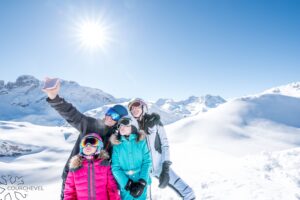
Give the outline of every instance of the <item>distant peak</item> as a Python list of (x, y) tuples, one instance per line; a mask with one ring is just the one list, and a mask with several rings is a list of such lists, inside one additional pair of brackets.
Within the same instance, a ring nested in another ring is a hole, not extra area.
[(155, 104), (160, 105), (162, 105), (166, 103), (172, 103), (175, 101), (172, 99), (167, 99), (161, 98), (157, 100)]
[(20, 87), (29, 86), (38, 86), (40, 85), (40, 81), (34, 77), (30, 75), (22, 75), (17, 78), (15, 82), (8, 82), (5, 86), (4, 81), (0, 81), (0, 88), (3, 87), (5, 87), (7, 89), (11, 89)]
[(19, 76), (16, 80), (15, 85), (18, 86), (22, 86), (35, 85), (39, 85), (40, 81), (33, 76), (29, 75), (21, 75), (23, 76)]
[(16, 83), (22, 83), (35, 82), (39, 82), (39, 80), (33, 76), (29, 75), (22, 75), (20, 76), (16, 79)]
[(200, 98), (195, 96), (190, 96), (188, 99), (188, 100), (193, 101), (198, 100)]

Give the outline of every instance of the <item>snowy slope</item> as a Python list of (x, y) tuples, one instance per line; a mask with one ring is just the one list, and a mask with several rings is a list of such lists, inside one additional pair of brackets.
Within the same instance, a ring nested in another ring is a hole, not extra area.
[[(216, 200), (257, 200), (300, 200), (300, 121), (300, 98), (276, 94), (263, 94), (236, 99), (221, 105), (217, 108), (190, 118), (183, 119), (166, 127), (171, 146), (171, 156), (174, 168), (189, 183), (196, 189), (196, 193), (203, 199)], [(155, 189), (156, 199), (177, 199), (171, 191), (161, 194), (161, 190)]]
[(232, 100), (204, 114), (200, 114), (194, 117), (181, 120), (169, 126), (171, 134), (170, 137), (174, 142), (188, 142), (206, 146), (237, 155), (251, 154), (266, 150), (270, 151), (296, 147), (300, 145), (300, 98), (294, 98), (281, 95), (263, 95), (256, 97), (250, 97)]
[[(203, 147), (186, 143), (172, 144), (172, 153), (173, 169), (188, 183), (194, 188), (198, 199), (205, 200), (299, 200), (300, 196), (300, 175), (299, 171), (300, 157), (300, 147), (279, 151), (270, 152), (266, 151), (259, 153), (246, 156), (238, 157), (210, 148)], [(155, 178), (152, 187), (152, 192), (154, 199), (173, 200), (181, 199), (169, 188), (162, 190), (157, 187), (158, 183)], [(194, 152), (189, 157), (186, 152)]]
[[(49, 127), (33, 125), (26, 122), (16, 122), (0, 121), (0, 143), (1, 149), (0, 166), (0, 199), (10, 199), (9, 194), (12, 200), (21, 199), (44, 199), (58, 199), (60, 184), (60, 175), (61, 177), (63, 167), (68, 157), (74, 142), (77, 138), (77, 133), (73, 129), (60, 127)], [(14, 185), (30, 187), (42, 187), (42, 190), (27, 189), (21, 190), (16, 190), (8, 189), (9, 185)], [(2, 148), (5, 143), (8, 148), (2, 150)], [(54, 184), (53, 187), (49, 187), (49, 185)], [(16, 178), (18, 180), (15, 184)], [(18, 192), (17, 194), (13, 192)]]
[(300, 82), (295, 82), (293, 83), (289, 83), (291, 84), (284, 85), (277, 87), (272, 88), (265, 91), (264, 93), (270, 94), (279, 94), (294, 97), (300, 97)]
[[(193, 187), (199, 199), (206, 200), (300, 200), (300, 194), (300, 105), (300, 100), (295, 92), (293, 95), (265, 93), (231, 100), (205, 112), (201, 112), (193, 116), (184, 118), (166, 126), (171, 150), (172, 167), (181, 177)], [(60, 177), (63, 167), (76, 139), (78, 134), (74, 129), (66, 127), (51, 127), (39, 126), (23, 122), (17, 122), (1, 121), (0, 126), (0, 146), (4, 144), (8, 152), (2, 150), (0, 160), (0, 174), (7, 175), (0, 178), (0, 198), (4, 180), (8, 180), (8, 175), (15, 176), (22, 176), (26, 185), (36, 185), (43, 186), (43, 191), (27, 191), (28, 198), (33, 200), (38, 199), (55, 199), (59, 197), (61, 182)], [(158, 183), (154, 178), (152, 186), (152, 195), (154, 200), (172, 200), (181, 199), (169, 188), (162, 190), (157, 188)], [(104, 111), (95, 110), (95, 112), (89, 111), (92, 116)]]
[[(174, 170), (187, 182), (193, 187), (199, 199), (206, 200), (270, 200), (295, 200), (299, 199), (300, 179), (299, 167), (300, 161), (300, 148), (294, 148), (292, 144), (285, 146), (286, 150), (262, 151), (256, 149), (252, 149), (254, 153), (233, 154), (230, 150), (214, 148), (212, 144), (203, 145), (200, 140), (193, 143), (187, 140), (176, 141), (173, 137), (179, 133), (170, 131), (174, 127), (168, 126), (166, 127), (170, 137), (172, 165)], [(61, 183), (60, 175), (66, 160), (77, 137), (77, 133), (73, 129), (58, 127), (46, 127), (33, 125), (28, 123), (16, 122), (8, 122), (2, 121), (0, 125), (1, 139), (21, 147), (25, 147), (33, 151), (24, 155), (12, 155), (9, 151), (5, 157), (0, 157), (0, 190), (4, 188), (3, 194), (9, 194), (9, 192), (4, 184), (4, 180), (9, 180), (9, 176), (14, 177), (22, 177), (24, 186), (29, 186), (42, 187), (42, 190), (37, 190), (20, 191), (23, 195), (27, 195), (27, 199), (36, 200), (42, 197), (46, 200), (55, 199), (59, 198)], [(152, 191), (153, 200), (175, 200), (180, 198), (169, 188), (162, 190), (157, 187), (158, 181), (153, 178)], [(226, 139), (226, 142), (236, 146), (236, 148), (241, 148), (236, 142), (234, 138)], [(270, 139), (266, 139), (264, 144), (276, 146), (276, 142)], [(199, 139), (195, 134), (191, 136), (194, 140)], [(211, 134), (207, 131), (206, 135)], [(255, 148), (255, 144), (251, 147)]]

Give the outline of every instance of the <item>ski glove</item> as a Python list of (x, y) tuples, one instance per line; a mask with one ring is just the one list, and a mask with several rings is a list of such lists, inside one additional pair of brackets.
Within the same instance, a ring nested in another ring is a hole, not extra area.
[(129, 179), (125, 187), (126, 192), (127, 191), (131, 190), (131, 188), (134, 182), (130, 179)]
[(131, 185), (130, 190), (130, 194), (135, 198), (137, 198), (141, 196), (142, 195), (147, 184), (145, 180), (141, 179), (137, 182), (133, 182)]
[(159, 186), (160, 188), (164, 188), (168, 185), (170, 178), (169, 174), (169, 170), (170, 166), (172, 163), (171, 161), (164, 161), (162, 167), (162, 171), (159, 177)]

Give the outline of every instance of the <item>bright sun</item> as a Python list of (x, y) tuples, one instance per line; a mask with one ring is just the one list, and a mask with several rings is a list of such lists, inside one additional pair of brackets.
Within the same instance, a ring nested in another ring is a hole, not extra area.
[(83, 48), (89, 50), (99, 50), (97, 49), (105, 50), (105, 48), (110, 41), (111, 40), (109, 31), (109, 27), (102, 23), (95, 21), (89, 20), (85, 20), (87, 21), (83, 21), (77, 25), (76, 35), (78, 40), (79, 40), (81, 48)]

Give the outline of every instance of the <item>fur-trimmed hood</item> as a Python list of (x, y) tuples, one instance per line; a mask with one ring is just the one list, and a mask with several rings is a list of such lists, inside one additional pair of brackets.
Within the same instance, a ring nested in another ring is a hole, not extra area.
[(153, 114), (145, 114), (144, 119), (144, 123), (147, 124), (148, 127), (153, 127), (155, 125), (162, 125), (160, 115), (156, 113), (151, 113)]
[[(144, 131), (138, 131), (136, 127), (134, 126), (132, 126), (133, 132), (130, 134), (135, 134), (137, 136), (136, 139), (137, 142), (141, 141), (145, 139), (146, 135)], [(118, 134), (115, 134), (111, 135), (110, 140), (111, 144), (114, 145), (119, 145), (121, 142), (121, 136), (118, 132)]]
[(148, 132), (148, 128), (151, 128), (156, 125), (163, 126), (162, 121), (161, 123), (160, 115), (156, 113), (152, 113), (150, 114), (146, 113), (142, 118), (142, 119), (137, 121), (139, 125), (139, 127), (140, 129), (145, 131), (146, 134), (150, 134)]
[[(70, 161), (69, 166), (70, 170), (74, 170), (80, 168), (82, 166), (83, 158), (83, 157), (79, 155), (76, 155), (72, 157)], [(109, 159), (109, 155), (105, 150), (101, 150), (100, 154), (96, 157), (94, 158), (97, 159), (103, 160), (107, 160)]]

